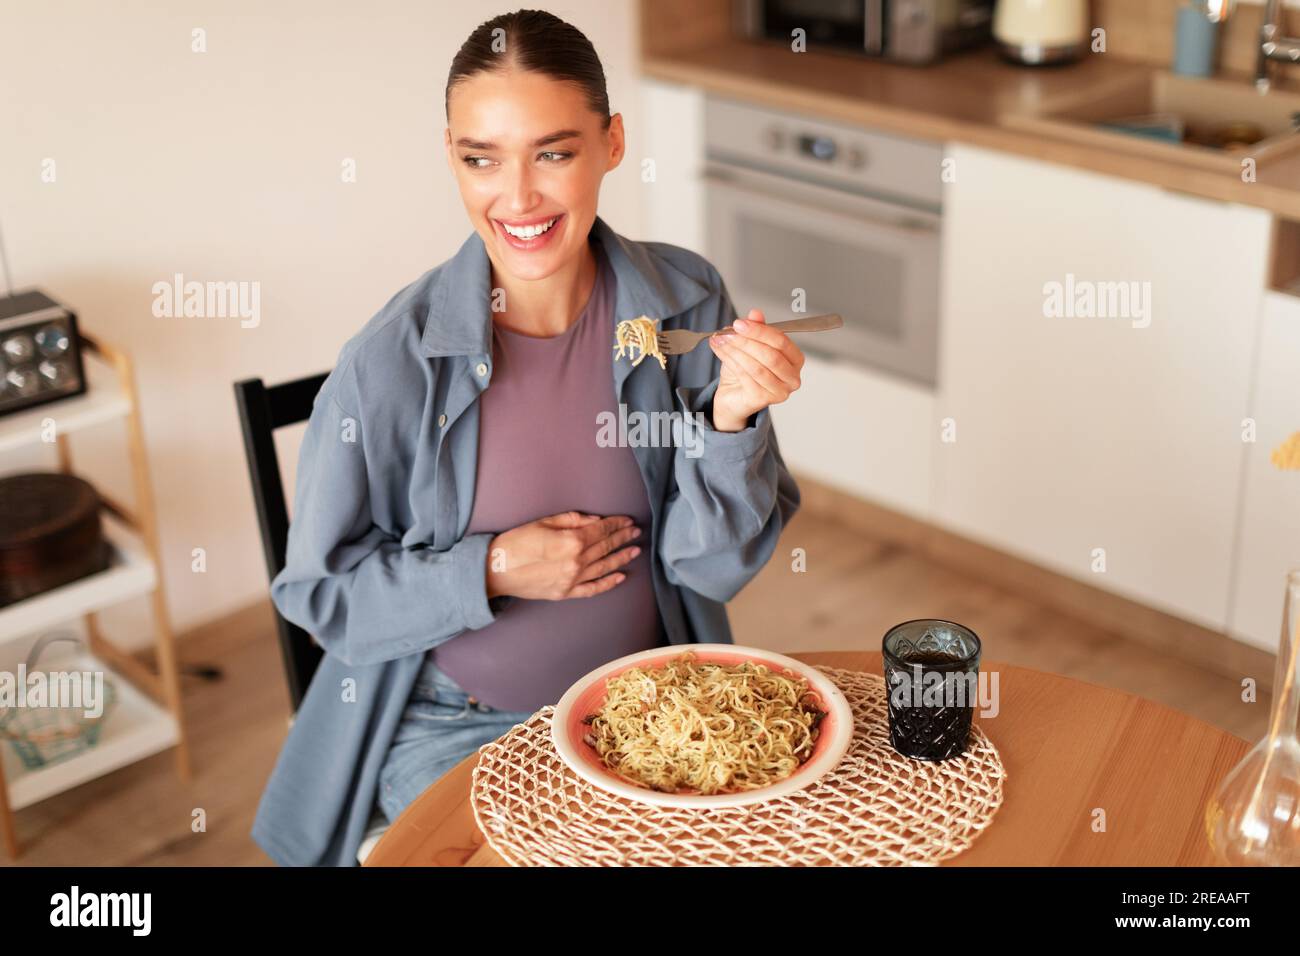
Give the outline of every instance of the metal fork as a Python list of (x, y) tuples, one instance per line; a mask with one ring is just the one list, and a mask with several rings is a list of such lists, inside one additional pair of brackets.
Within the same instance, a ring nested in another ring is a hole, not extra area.
[[(659, 351), (665, 355), (677, 355), (689, 352), (706, 339), (714, 335), (736, 334), (733, 326), (728, 326), (713, 332), (699, 332), (675, 329), (656, 333), (656, 340)], [(844, 319), (838, 314), (826, 314), (770, 323), (767, 326), (787, 332), (807, 332), (829, 330), (841, 327)]]

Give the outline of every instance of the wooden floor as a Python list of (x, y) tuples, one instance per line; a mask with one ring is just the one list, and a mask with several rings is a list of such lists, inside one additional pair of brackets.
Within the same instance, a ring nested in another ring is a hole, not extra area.
[[(971, 626), (983, 639), (986, 661), (1007, 661), (1117, 688), (1157, 700), (1253, 741), (1264, 733), (1269, 702), (1241, 703), (1239, 682), (1178, 661), (1042, 607), (1031, 594), (1013, 594), (946, 569), (910, 550), (847, 531), (835, 522), (801, 511), (786, 530), (773, 560), (729, 607), (736, 642), (785, 651), (877, 648), (890, 625), (917, 617), (944, 617)], [(17, 813), (17, 830), (25, 851), (18, 863), (33, 865), (265, 865), (271, 863), (248, 836), (258, 800), (287, 730), (288, 700), (268, 602), (185, 637), (179, 649), (184, 664), (216, 663), (225, 673), (218, 683), (185, 676), (183, 682), (195, 777), (188, 786), (177, 779), (170, 753), (153, 757)], [(806, 553), (807, 571), (792, 571), (790, 553), (796, 547)], [(200, 808), (206, 817), (206, 831), (194, 832), (191, 820)]]

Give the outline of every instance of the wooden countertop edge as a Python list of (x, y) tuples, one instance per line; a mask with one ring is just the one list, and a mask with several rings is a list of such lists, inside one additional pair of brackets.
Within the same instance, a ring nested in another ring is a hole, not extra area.
[(641, 74), (654, 79), (697, 86), (711, 92), (777, 108), (802, 111), (916, 138), (942, 142), (953, 141), (1059, 164), (1122, 179), (1146, 183), (1199, 198), (1234, 203), (1265, 209), (1279, 216), (1300, 220), (1300, 189), (1269, 184), (1272, 166), (1259, 169), (1260, 182), (1246, 183), (1217, 172), (1098, 149), (1076, 143), (1034, 136), (995, 122), (975, 122), (899, 108), (871, 100), (802, 90), (792, 84), (767, 82), (751, 76), (650, 55), (641, 61)]
[[(1192, 715), (1157, 701), (1119, 689), (1069, 676), (1020, 666), (997, 660), (980, 660), (980, 670), (1020, 671), (1032, 674), (1037, 678), (1050, 678), (1057, 681), (1079, 684), (1117, 697), (1139, 702), (1143, 705), (1171, 712), (1199, 726), (1203, 731), (1215, 735), (1223, 735), (1247, 748), (1254, 746), (1252, 742)], [(861, 671), (860, 667), (845, 667), (841, 655), (858, 655), (864, 653), (874, 655), (870, 663), (875, 664), (882, 653), (878, 651), (811, 651), (807, 652), (794, 652), (787, 655), (808, 664), (828, 666)], [(881, 676), (879, 668), (872, 667), (867, 672)]]

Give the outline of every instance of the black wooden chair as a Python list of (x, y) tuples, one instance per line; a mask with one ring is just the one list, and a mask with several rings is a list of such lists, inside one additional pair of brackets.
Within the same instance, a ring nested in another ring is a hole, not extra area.
[[(274, 430), (309, 419), (316, 396), (328, 373), (315, 375), (269, 387), (259, 378), (248, 379), (235, 383), (234, 388), (242, 426), (244, 444), (269, 580), (273, 579), (285, 566), (289, 523), (288, 507), (274, 442)], [(284, 618), (276, 608), (275, 615), (292, 708), (295, 714), (324, 652), (308, 633)]]
[[(289, 523), (286, 495), (274, 443), (274, 431), (310, 418), (314, 400), (328, 373), (322, 373), (267, 388), (262, 379), (246, 379), (234, 385), (257, 515), (260, 527), (269, 581), (285, 566)], [(274, 609), (293, 713), (297, 712), (312, 677), (324, 652), (305, 631), (287, 620)], [(357, 855), (358, 862), (363, 863), (388, 827), (388, 820), (376, 805)]]
[[(329, 373), (322, 373), (268, 387), (260, 378), (247, 378), (235, 383), (235, 402), (239, 407), (239, 424), (243, 425), (244, 451), (248, 459), (248, 476), (252, 481), (252, 497), (261, 531), (261, 549), (266, 558), (266, 579), (273, 581), (285, 565), (285, 554), (289, 546), (289, 509), (285, 501), (285, 484), (279, 472), (279, 459), (276, 454), (276, 429), (311, 419), (312, 403)], [(324, 652), (308, 633), (282, 616), (276, 607), (276, 622), (292, 713), (296, 714)], [(370, 822), (356, 854), (356, 861), (363, 864), (390, 825), (377, 804), (370, 812)]]

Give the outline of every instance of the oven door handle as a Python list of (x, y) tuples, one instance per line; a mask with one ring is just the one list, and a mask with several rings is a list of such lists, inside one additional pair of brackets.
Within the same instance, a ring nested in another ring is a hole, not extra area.
[(706, 188), (719, 187), (774, 201), (810, 205), (830, 213), (850, 216), (874, 227), (913, 237), (931, 236), (940, 230), (940, 216), (931, 212), (912, 209), (863, 195), (750, 169), (707, 163), (702, 174)]

